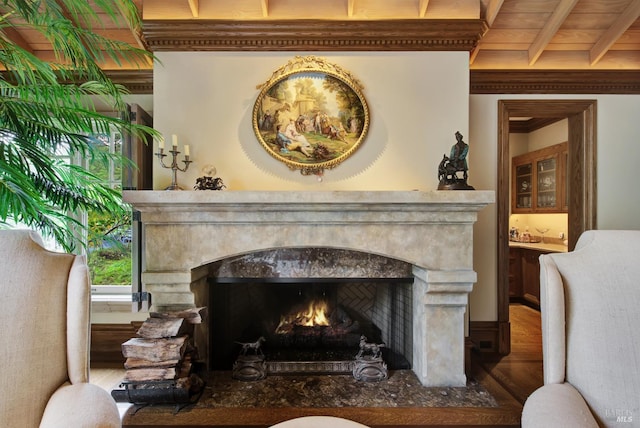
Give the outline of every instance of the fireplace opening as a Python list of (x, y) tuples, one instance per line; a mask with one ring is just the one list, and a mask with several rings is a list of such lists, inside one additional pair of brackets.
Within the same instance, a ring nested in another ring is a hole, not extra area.
[(370, 278), (358, 280), (351, 278), (302, 279), (298, 278), (222, 279), (210, 279), (210, 368), (214, 370), (231, 370), (243, 347), (263, 338), (260, 348), (268, 362), (279, 362), (284, 365), (296, 362), (310, 363), (352, 361), (360, 349), (361, 340), (381, 346), (382, 356), (389, 369), (410, 369), (412, 353), (412, 278)]

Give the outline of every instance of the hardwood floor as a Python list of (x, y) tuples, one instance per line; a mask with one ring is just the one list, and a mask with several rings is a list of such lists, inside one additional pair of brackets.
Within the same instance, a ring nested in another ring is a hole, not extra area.
[(543, 385), (542, 342), (540, 312), (522, 304), (510, 304), (511, 338), (511, 353), (501, 358), (479, 356), (480, 365), (522, 404), (533, 391)]
[[(231, 426), (264, 427), (273, 422), (310, 414), (329, 414), (352, 418), (373, 427), (409, 426), (414, 427), (460, 426), (465, 427), (477, 426), (518, 427), (523, 403), (534, 390), (543, 384), (540, 312), (520, 304), (511, 304), (510, 311), (512, 342), (512, 351), (510, 355), (500, 358), (475, 352), (472, 357), (473, 376), (491, 393), (499, 404), (498, 409), (473, 408), (385, 409), (379, 412), (372, 408), (352, 409), (290, 409), (286, 408), (272, 409), (227, 409), (199, 412), (190, 410), (173, 415), (173, 407), (168, 410), (161, 407), (145, 408), (134, 416), (128, 413), (129, 404), (119, 404), (125, 427), (174, 426)], [(91, 371), (91, 381), (110, 391), (120, 383), (124, 370), (116, 366), (94, 366)]]

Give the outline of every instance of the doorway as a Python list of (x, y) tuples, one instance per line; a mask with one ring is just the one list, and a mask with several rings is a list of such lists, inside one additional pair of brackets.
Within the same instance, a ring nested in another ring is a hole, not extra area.
[(568, 229), (569, 251), (573, 249), (580, 234), (586, 230), (595, 229), (596, 222), (596, 100), (498, 100), (498, 178), (497, 195), (498, 217), (498, 323), (499, 331), (498, 352), (503, 355), (510, 354), (511, 343), (509, 317), (509, 278), (508, 274), (509, 256), (509, 224), (510, 202), (509, 193), (511, 160), (509, 150), (509, 118), (527, 116), (539, 118), (568, 118), (568, 153), (567, 178), (569, 193)]

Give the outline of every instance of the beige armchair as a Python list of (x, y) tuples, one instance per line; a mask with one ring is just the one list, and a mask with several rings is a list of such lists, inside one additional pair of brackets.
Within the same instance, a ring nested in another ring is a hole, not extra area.
[(579, 239), (574, 252), (540, 256), (541, 272), (541, 303), (543, 348), (544, 385), (533, 393), (526, 401), (522, 416), (522, 427), (559, 427), (638, 426), (640, 422), (640, 231), (587, 231)]
[(83, 256), (49, 252), (40, 245), (40, 238), (35, 232), (23, 230), (0, 230), (0, 360), (3, 366), (0, 375), (0, 426), (17, 428), (46, 427), (121, 427), (116, 403), (107, 391), (89, 382), (90, 286), (86, 262)]

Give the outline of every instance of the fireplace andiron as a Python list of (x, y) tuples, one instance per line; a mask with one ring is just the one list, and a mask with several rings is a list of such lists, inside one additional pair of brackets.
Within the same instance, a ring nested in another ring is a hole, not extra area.
[(245, 381), (255, 381), (264, 379), (267, 374), (267, 367), (265, 361), (265, 356), (261, 348), (261, 344), (266, 340), (262, 336), (254, 342), (235, 342), (241, 346), (240, 354), (234, 363), (232, 369), (232, 378), (235, 379)]
[(367, 342), (366, 336), (362, 335), (359, 342), (360, 349), (355, 358), (353, 373), (354, 378), (359, 381), (374, 382), (384, 380), (388, 378), (388, 371), (387, 366), (382, 357), (382, 348), (386, 345)]
[(354, 378), (359, 381), (372, 382), (382, 381), (388, 378), (388, 368), (382, 357), (382, 349), (386, 344), (368, 342), (366, 336), (361, 335), (359, 344), (360, 349), (353, 360), (335, 361), (267, 361), (261, 346), (265, 340), (262, 336), (254, 342), (236, 342), (241, 348), (239, 354), (232, 367), (232, 379), (244, 381), (257, 381), (266, 378), (268, 373), (276, 374), (309, 373), (327, 373), (338, 374), (351, 372)]

